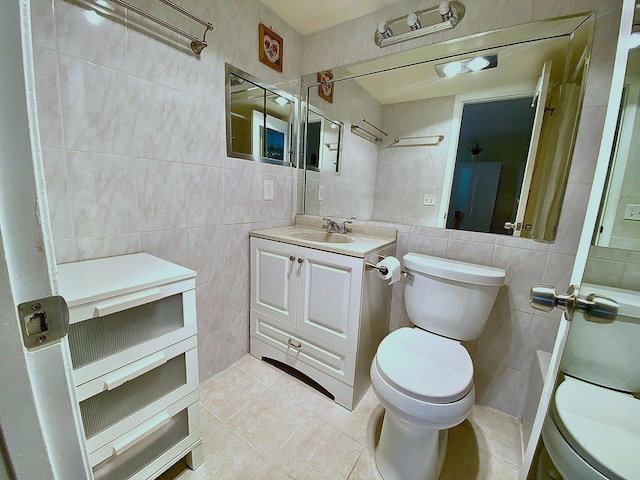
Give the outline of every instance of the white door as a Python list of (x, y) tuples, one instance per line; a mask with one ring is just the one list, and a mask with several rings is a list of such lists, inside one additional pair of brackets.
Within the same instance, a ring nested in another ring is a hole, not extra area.
[(298, 246), (259, 238), (251, 238), (251, 309), (293, 326), (296, 326), (296, 308), (297, 274), (302, 264), (298, 262)]
[(533, 102), (536, 103), (536, 113), (535, 113), (531, 139), (528, 152), (526, 164), (521, 187), (517, 212), (514, 222), (513, 236), (520, 237), (522, 230), (520, 227), (523, 222), (534, 169), (536, 156), (543, 122), (551, 70), (551, 61), (546, 61), (543, 67), (538, 82), (534, 96)]
[(17, 304), (57, 294), (57, 283), (38, 134), (32, 59), (29, 2), (4, 2), (0, 19), (0, 137), (0, 283), (0, 390), (0, 428), (3, 439), (2, 455), (7, 476), (23, 479), (83, 479), (91, 476), (87, 455), (83, 447), (83, 434), (71, 376), (71, 363), (66, 337), (29, 352), (23, 345)]
[(298, 289), (298, 329), (346, 350), (355, 352), (358, 331), (363, 270), (363, 259), (321, 251), (299, 246), (299, 258), (303, 260)]
[[(619, 108), (622, 94), (628, 51), (627, 46), (635, 9), (634, 0), (624, 0), (619, 34), (610, 94), (605, 120), (605, 125), (598, 155), (598, 159), (584, 224), (570, 281), (571, 285), (580, 285), (582, 281), (605, 184), (611, 151), (614, 139)], [(563, 317), (556, 339), (551, 361), (543, 389), (531, 435), (525, 455), (519, 479), (526, 480), (530, 474), (542, 428), (554, 390), (563, 351), (568, 337), (570, 322)]]

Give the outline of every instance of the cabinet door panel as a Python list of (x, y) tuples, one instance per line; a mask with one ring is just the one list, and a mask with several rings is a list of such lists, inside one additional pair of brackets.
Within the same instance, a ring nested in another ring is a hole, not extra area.
[(298, 324), (299, 329), (349, 351), (355, 351), (358, 330), (362, 277), (363, 260), (357, 258), (300, 247), (299, 256), (304, 259), (299, 281)]
[(295, 325), (296, 281), (297, 261), (297, 246), (256, 238), (251, 238), (251, 266), (252, 270), (251, 283), (251, 308), (288, 324)]

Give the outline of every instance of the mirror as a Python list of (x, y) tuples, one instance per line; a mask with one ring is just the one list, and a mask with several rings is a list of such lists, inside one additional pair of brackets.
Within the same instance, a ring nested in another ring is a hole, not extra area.
[(629, 50), (623, 95), (616, 130), (615, 138), (603, 201), (594, 238), (594, 245), (640, 251), (640, 189), (640, 159), (637, 155), (640, 139), (640, 49)]
[(306, 141), (305, 143), (306, 147), (303, 165), (308, 170), (338, 173), (340, 171), (341, 151), (341, 147), (343, 136), (343, 123), (331, 119), (317, 108), (309, 106), (307, 110), (306, 131), (305, 135)]
[[(638, 432), (634, 427), (637, 416), (636, 407), (640, 393), (640, 379), (637, 366), (640, 356), (637, 345), (640, 338), (640, 230), (629, 212), (638, 201), (637, 185), (640, 179), (640, 166), (635, 154), (640, 133), (638, 118), (638, 93), (640, 89), (640, 49), (629, 50), (623, 91), (616, 123), (612, 151), (607, 156), (609, 160), (607, 179), (600, 203), (600, 208), (580, 290), (581, 295), (592, 293), (609, 297), (620, 304), (618, 316), (612, 323), (588, 322), (582, 314), (574, 314), (560, 361), (560, 371), (555, 381), (550, 404), (544, 420), (541, 438), (536, 441), (532, 464), (525, 478), (533, 480), (540, 478), (636, 478), (638, 473), (637, 458)], [(609, 109), (619, 108), (612, 103)], [(580, 399), (574, 394), (579, 391)]]
[(294, 164), (295, 124), (296, 101), (293, 96), (270, 85), (264, 84), (254, 77), (226, 63), (226, 108), (227, 156), (289, 166)]
[[(593, 19), (583, 14), (513, 27), (419, 48), (349, 66), (332, 69), (333, 103), (329, 103), (319, 94), (316, 74), (303, 77), (302, 97), (312, 107), (321, 108), (346, 126), (342, 149), (342, 165), (339, 175), (326, 175), (320, 172), (305, 175), (303, 214), (346, 217), (432, 227), (453, 228), (511, 235), (550, 241), (554, 240), (568, 174), (590, 51)], [(513, 118), (520, 118), (521, 113), (488, 109), (495, 103), (524, 104), (530, 113), (523, 132), (514, 130)], [(463, 74), (442, 78), (437, 72), (453, 61), (461, 62)], [(486, 66), (475, 72), (468, 66), (473, 59), (489, 58)], [(489, 199), (479, 194), (487, 191), (490, 184), (494, 186)], [(473, 218), (480, 211), (482, 219)], [(505, 229), (505, 222), (515, 228)]]

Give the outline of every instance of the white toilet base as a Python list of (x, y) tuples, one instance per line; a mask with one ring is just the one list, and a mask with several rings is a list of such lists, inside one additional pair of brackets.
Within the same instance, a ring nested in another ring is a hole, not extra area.
[(384, 480), (436, 480), (440, 473), (445, 456), (448, 430), (437, 430), (421, 428), (417, 428), (398, 418), (387, 410), (384, 417), (380, 440), (375, 452), (376, 463), (379, 471)]

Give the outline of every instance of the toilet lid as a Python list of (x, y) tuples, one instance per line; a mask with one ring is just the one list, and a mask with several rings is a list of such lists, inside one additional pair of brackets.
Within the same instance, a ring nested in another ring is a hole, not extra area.
[(583, 459), (602, 474), (613, 480), (637, 478), (640, 467), (638, 456), (640, 452), (640, 400), (635, 399), (632, 395), (612, 390), (569, 377), (565, 378), (556, 391), (553, 414), (558, 427), (569, 444)]
[(464, 397), (472, 388), (473, 368), (471, 359), (466, 349), (458, 342), (415, 328), (401, 328), (386, 336), (378, 347), (376, 358), (378, 369), (385, 380), (407, 395), (432, 403), (449, 403)]

